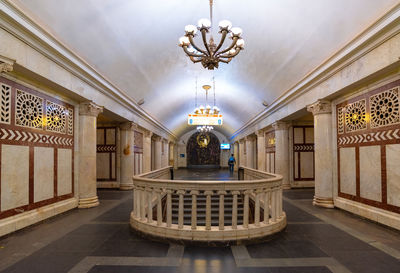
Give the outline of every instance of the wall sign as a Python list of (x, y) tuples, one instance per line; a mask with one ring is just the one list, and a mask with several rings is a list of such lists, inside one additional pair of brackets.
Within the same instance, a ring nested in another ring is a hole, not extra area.
[(198, 114), (189, 114), (188, 117), (188, 125), (216, 125), (214, 126), (222, 125), (223, 123), (223, 118), (221, 114), (216, 115)]

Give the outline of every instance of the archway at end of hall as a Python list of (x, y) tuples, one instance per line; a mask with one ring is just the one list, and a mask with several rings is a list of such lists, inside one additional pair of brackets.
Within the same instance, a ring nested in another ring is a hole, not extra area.
[(187, 168), (220, 168), (220, 142), (218, 138), (215, 134), (209, 132), (205, 133), (199, 132), (195, 132), (189, 139), (187, 146)]

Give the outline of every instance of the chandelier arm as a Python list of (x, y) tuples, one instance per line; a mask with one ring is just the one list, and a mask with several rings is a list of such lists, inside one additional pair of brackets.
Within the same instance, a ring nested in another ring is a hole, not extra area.
[(194, 63), (202, 62), (201, 61), (201, 59), (196, 59), (192, 56), (189, 56), (190, 60)]
[(207, 30), (205, 29), (203, 29), (201, 30), (203, 42), (205, 46), (208, 53), (208, 56), (212, 56), (212, 54), (209, 47), (207, 42), (206, 35)]
[(219, 58), (232, 58), (239, 54), (239, 53), (241, 50), (242, 49), (238, 47), (237, 49), (236, 47), (236, 50), (234, 54), (230, 54), (224, 55), (219, 56)]
[(213, 51), (213, 56), (215, 56), (215, 55), (221, 47), (223, 44), (225, 40), (226, 36), (228, 32), (225, 30), (224, 30), (220, 33), (222, 33), (222, 36), (220, 42), (216, 48), (214, 53)]
[(203, 55), (195, 54), (188, 51), (187, 46), (182, 46), (182, 47), (184, 51), (188, 56), (197, 57), (201, 58), (205, 56)]
[(217, 52), (217, 56), (218, 56), (229, 51), (236, 45), (237, 41), (239, 38), (240, 37), (234, 37), (233, 40), (232, 44), (227, 48), (224, 50), (218, 53)]
[(227, 59), (229, 60), (219, 59), (220, 63), (221, 62), (228, 64), (231, 60), (232, 58)]
[(193, 39), (193, 35), (187, 35), (187, 36), (189, 39), (189, 41), (193, 48), (202, 53), (205, 55), (207, 55), (207, 52), (201, 49), (196, 46)]

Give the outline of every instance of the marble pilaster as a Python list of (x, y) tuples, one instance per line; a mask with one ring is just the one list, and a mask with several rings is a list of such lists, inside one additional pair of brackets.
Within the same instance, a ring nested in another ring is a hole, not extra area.
[(265, 171), (265, 166), (266, 166), (265, 162), (266, 158), (265, 145), (265, 134), (264, 130), (259, 130), (256, 132), (257, 138), (257, 169), (263, 171)]
[(151, 139), (153, 134), (152, 132), (147, 130), (143, 130), (143, 172), (146, 173), (151, 171), (151, 152), (152, 154), (151, 147)]
[(154, 169), (157, 170), (161, 168), (162, 166), (162, 150), (161, 144), (162, 146), (162, 141), (160, 136), (153, 136), (154, 144), (154, 150), (155, 148), (154, 155)]
[(275, 131), (275, 173), (283, 175), (283, 179), (282, 183), (283, 189), (290, 189), (289, 174), (289, 135), (288, 133), (289, 123), (281, 121), (274, 122), (272, 125)]
[(254, 135), (250, 135), (245, 138), (246, 152), (246, 163), (247, 163), (246, 167), (251, 168), (255, 168), (254, 151), (254, 146), (256, 139)]
[(332, 113), (331, 102), (320, 100), (310, 105), (306, 109), (314, 114), (314, 137), (315, 171), (315, 193), (313, 203), (315, 205), (327, 208), (334, 208), (333, 199), (333, 179), (332, 172), (333, 174), (332, 163)]
[(239, 166), (241, 166), (245, 167), (246, 165), (246, 161), (245, 144), (245, 139), (241, 139), (240, 141), (239, 139)]
[(236, 164), (234, 166), (234, 171), (237, 171), (238, 170), (239, 162), (239, 142), (236, 141), (234, 144), (234, 148), (233, 152), (235, 160), (236, 160)]
[(79, 201), (78, 208), (90, 208), (99, 205), (96, 183), (97, 183), (96, 172), (96, 139), (97, 115), (103, 111), (103, 107), (99, 106), (93, 102), (84, 102), (79, 105), (79, 153), (80, 157), (79, 162)]

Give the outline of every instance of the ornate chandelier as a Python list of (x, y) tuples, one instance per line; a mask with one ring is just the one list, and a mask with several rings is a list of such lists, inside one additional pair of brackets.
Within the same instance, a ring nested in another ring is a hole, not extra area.
[[(179, 40), (179, 45), (189, 57), (193, 63), (201, 62), (204, 68), (211, 70), (218, 68), (219, 62), (228, 63), (244, 48), (244, 40), (240, 37), (242, 33), (242, 29), (238, 27), (232, 27), (232, 23), (226, 19), (219, 22), (219, 29), (222, 36), (218, 46), (215, 43), (211, 32), (210, 38), (207, 42), (207, 35), (212, 29), (213, 21), (212, 12), (213, 0), (210, 0), (210, 20), (205, 18), (198, 20), (198, 27), (191, 25), (185, 26), (185, 36), (182, 36)], [(193, 39), (196, 35), (197, 30), (200, 30), (205, 49), (201, 49), (195, 44)], [(232, 41), (231, 45), (224, 50), (220, 50), (228, 34), (230, 32)]]

